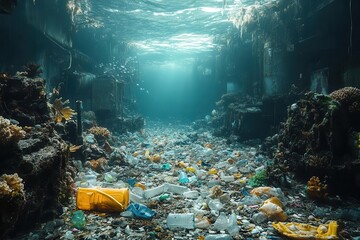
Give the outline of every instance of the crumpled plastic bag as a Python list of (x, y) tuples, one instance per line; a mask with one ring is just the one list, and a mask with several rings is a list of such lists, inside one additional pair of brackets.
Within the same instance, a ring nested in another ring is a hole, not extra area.
[(261, 211), (266, 214), (268, 218), (274, 221), (285, 221), (287, 220), (287, 216), (285, 212), (283, 210), (283, 205), (281, 201), (276, 197), (272, 197), (272, 198), (267, 199), (264, 203), (259, 209)]
[(310, 239), (321, 240), (334, 239), (338, 239), (337, 233), (338, 225), (336, 221), (332, 221), (328, 224), (323, 224), (317, 227), (308, 224), (298, 223), (293, 222), (287, 223), (280, 222), (276, 223), (272, 223), (272, 226), (280, 233), (292, 239)]

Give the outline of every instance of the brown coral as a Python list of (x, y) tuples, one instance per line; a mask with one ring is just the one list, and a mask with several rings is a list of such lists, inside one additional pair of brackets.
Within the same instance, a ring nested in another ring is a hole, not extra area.
[(110, 132), (107, 128), (101, 127), (93, 127), (88, 130), (88, 131), (93, 134), (98, 141), (104, 140), (109, 138), (110, 136)]
[(0, 178), (0, 198), (12, 199), (15, 198), (20, 198), (24, 199), (25, 197), (24, 189), (24, 185), (22, 182), (23, 180), (19, 177), (17, 173), (11, 175), (3, 174)]
[(21, 127), (11, 124), (10, 120), (7, 119), (0, 116), (0, 145), (7, 145), (11, 144), (16, 143), (23, 138), (24, 138), (26, 133)]
[(330, 94), (330, 97), (340, 102), (343, 106), (347, 107), (349, 112), (354, 113), (359, 113), (360, 111), (360, 107), (358, 103), (360, 100), (360, 89), (353, 87), (345, 87), (343, 88), (335, 91)]

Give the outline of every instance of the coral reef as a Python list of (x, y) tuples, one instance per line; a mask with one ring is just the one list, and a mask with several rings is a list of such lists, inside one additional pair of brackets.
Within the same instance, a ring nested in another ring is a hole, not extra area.
[(319, 178), (315, 176), (314, 176), (312, 177), (311, 177), (307, 184), (306, 192), (309, 198), (313, 199), (314, 200), (324, 200), (327, 196), (328, 195), (327, 188), (327, 184), (321, 182)]
[(0, 207), (1, 205), (0, 212), (0, 236), (3, 240), (3, 236), (12, 230), (14, 226), (19, 219), (24, 208), (26, 203), (26, 198), (24, 188), (23, 180), (15, 173), (10, 175), (4, 174), (0, 177)]
[(207, 115), (207, 120), (214, 129), (214, 135), (217, 136), (229, 137), (229, 141), (235, 140), (246, 141), (244, 140), (264, 138), (269, 135), (272, 127), (277, 126), (286, 116), (286, 105), (298, 98), (297, 93), (290, 93), (287, 95), (281, 96), (274, 98), (267, 98), (261, 99), (237, 93), (229, 93), (223, 95), (220, 100), (216, 104), (216, 110), (213, 110), (211, 117)]
[(98, 142), (102, 142), (109, 138), (111, 134), (110, 135), (110, 131), (107, 128), (95, 126), (96, 127), (92, 127), (87, 131), (93, 134)]
[[(354, 121), (352, 117), (354, 112), (350, 112), (349, 105), (358, 95), (358, 91), (348, 87), (348, 90), (341, 90), (333, 94), (332, 97), (320, 94), (316, 94), (311, 92), (307, 94), (300, 100), (288, 107), (288, 117), (286, 121), (282, 126), (278, 134), (272, 138), (268, 138), (264, 145), (274, 156), (274, 160), (273, 164), (269, 166), (269, 173), (270, 181), (280, 184), (286, 183), (286, 176), (290, 174), (294, 174), (299, 178), (306, 181), (312, 176), (327, 177), (327, 183), (329, 187), (329, 193), (355, 193), (348, 183), (351, 182), (356, 183), (358, 176), (357, 154), (351, 155), (353, 147), (353, 141), (349, 141), (353, 129), (357, 129), (358, 122)], [(356, 188), (360, 189), (359, 184)]]
[(35, 63), (28, 63), (22, 68), (24, 68), (23, 72), (18, 72), (17, 74), (21, 76), (24, 76), (30, 78), (34, 78), (39, 77), (42, 72), (41, 68), (40, 70), (40, 65)]
[(335, 91), (330, 94), (329, 96), (334, 99), (340, 102), (340, 104), (344, 106), (343, 107), (347, 108), (350, 113), (360, 113), (360, 89), (353, 87), (345, 87), (343, 88)]
[[(73, 175), (68, 163), (69, 148), (54, 129), (55, 124), (48, 122), (51, 119), (45, 92), (44, 80), (40, 78), (30, 78), (18, 75), (11, 77), (3, 74), (0, 78), (0, 130), (0, 172), (2, 176), (0, 180), (0, 239), (6, 239), (15, 229), (17, 234), (37, 223), (59, 215), (62, 208), (60, 206), (68, 200), (71, 194), (71, 185), (73, 181)], [(33, 68), (35, 74), (38, 68)], [(17, 127), (14, 123), (19, 124)]]
[(45, 84), (43, 79), (39, 78), (33, 79), (18, 75), (11, 77), (7, 75), (4, 77), (0, 77), (0, 115), (9, 119), (16, 119), (19, 123), (20, 126), (33, 126), (50, 120), (50, 111), (47, 105), (47, 97), (45, 93)]
[(23, 180), (19, 177), (17, 173), (16, 173), (12, 175), (3, 174), (0, 178), (0, 198), (4, 199), (12, 200), (15, 198), (19, 198), (23, 200), (25, 200), (24, 184), (22, 182)]
[(25, 132), (22, 128), (11, 123), (11, 121), (0, 116), (0, 145), (7, 145), (16, 143), (23, 138), (24, 138), (26, 133)]

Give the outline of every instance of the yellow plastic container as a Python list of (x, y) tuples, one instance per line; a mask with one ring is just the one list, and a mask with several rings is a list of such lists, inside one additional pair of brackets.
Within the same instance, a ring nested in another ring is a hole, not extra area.
[(78, 188), (77, 193), (77, 198), (76, 200), (77, 208), (83, 210), (94, 210), (104, 212), (113, 212), (124, 211), (127, 207), (129, 203), (129, 189), (127, 188), (116, 189), (110, 188)]

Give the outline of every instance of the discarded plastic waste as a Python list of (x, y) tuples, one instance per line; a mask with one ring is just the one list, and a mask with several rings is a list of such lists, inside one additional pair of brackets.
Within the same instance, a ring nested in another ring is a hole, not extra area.
[(205, 229), (209, 228), (210, 224), (209, 219), (205, 217), (201, 218), (196, 218), (195, 221), (195, 226), (196, 228)]
[(106, 188), (78, 188), (77, 193), (76, 204), (78, 209), (85, 210), (95, 210), (108, 212), (117, 211), (123, 211), (128, 206), (129, 202), (129, 189), (125, 188), (120, 189)]
[(333, 239), (338, 239), (337, 233), (338, 225), (336, 221), (332, 221), (328, 224), (320, 225), (321, 226), (317, 227), (307, 224), (297, 223), (292, 222), (288, 223), (281, 223), (283, 222), (276, 223), (272, 223), (272, 225), (277, 231), (286, 236), (293, 239), (314, 239), (314, 238), (318, 240)]
[(173, 184), (166, 183), (157, 187), (149, 189), (146, 189), (144, 192), (144, 198), (148, 199), (153, 197), (158, 196), (166, 192), (172, 193), (175, 194), (182, 194), (187, 191), (189, 191), (189, 187), (188, 189), (187, 187)]
[(109, 173), (105, 173), (104, 176), (104, 180), (107, 182), (111, 183), (116, 181), (117, 179), (115, 175), (110, 172)]
[(80, 210), (73, 212), (73, 216), (71, 220), (72, 225), (76, 228), (80, 230), (84, 228), (86, 224), (86, 220), (84, 212)]
[(245, 196), (250, 196), (250, 194), (245, 188), (244, 186), (241, 190), (241, 193)]
[(183, 195), (185, 198), (196, 199), (199, 197), (199, 192), (197, 191), (186, 191), (188, 192), (184, 192)]
[(266, 214), (262, 212), (258, 212), (260, 213), (255, 213), (252, 217), (252, 221), (258, 224), (262, 223), (267, 221), (268, 218)]
[(168, 163), (166, 163), (162, 165), (161, 169), (167, 171), (171, 170), (171, 165)]
[(221, 203), (219, 199), (212, 199), (214, 200), (210, 200), (208, 203), (208, 206), (211, 210), (216, 211), (218, 211), (222, 209), (223, 208), (223, 204)]
[(181, 229), (193, 229), (195, 228), (194, 217), (194, 213), (184, 213), (182, 214), (170, 213), (167, 218), (167, 226), (170, 230)]
[(135, 216), (139, 218), (145, 219), (149, 219), (155, 216), (156, 212), (152, 210), (146, 206), (142, 204), (138, 203), (131, 203), (126, 210), (127, 211), (131, 211), (134, 215)]
[(246, 205), (254, 205), (261, 204), (262, 202), (262, 201), (259, 197), (255, 196), (245, 196), (240, 202), (241, 204)]
[(232, 236), (235, 236), (239, 234), (240, 227), (238, 226), (237, 221), (237, 217), (235, 213), (232, 213), (229, 217), (228, 221), (228, 225), (226, 229), (228, 233)]
[(136, 180), (133, 178), (129, 178), (127, 181), (128, 184), (132, 187), (134, 187), (136, 183)]
[(183, 171), (182, 170), (179, 174), (179, 182), (183, 184), (189, 183), (189, 178), (188, 178), (186, 173)]
[(283, 206), (281, 202), (278, 198), (274, 197), (272, 197), (265, 201), (264, 204), (258, 209), (260, 210), (268, 216), (268, 218), (274, 221), (285, 221), (287, 220), (287, 216), (285, 212), (284, 212), (282, 208)]
[(206, 240), (232, 240), (232, 237), (230, 235), (226, 234), (210, 234), (206, 236), (205, 239)]
[(221, 231), (225, 230), (228, 226), (228, 219), (225, 213), (223, 212), (221, 212), (219, 216), (215, 222), (213, 226), (214, 230)]
[(259, 196), (260, 197), (266, 195), (264, 196), (271, 197), (277, 197), (281, 199), (285, 198), (284, 197), (284, 195), (281, 189), (280, 188), (264, 187), (256, 187), (258, 188), (254, 188), (250, 193), (253, 195)]
[(159, 197), (159, 201), (164, 201), (170, 198), (170, 195), (168, 194), (163, 194)]

